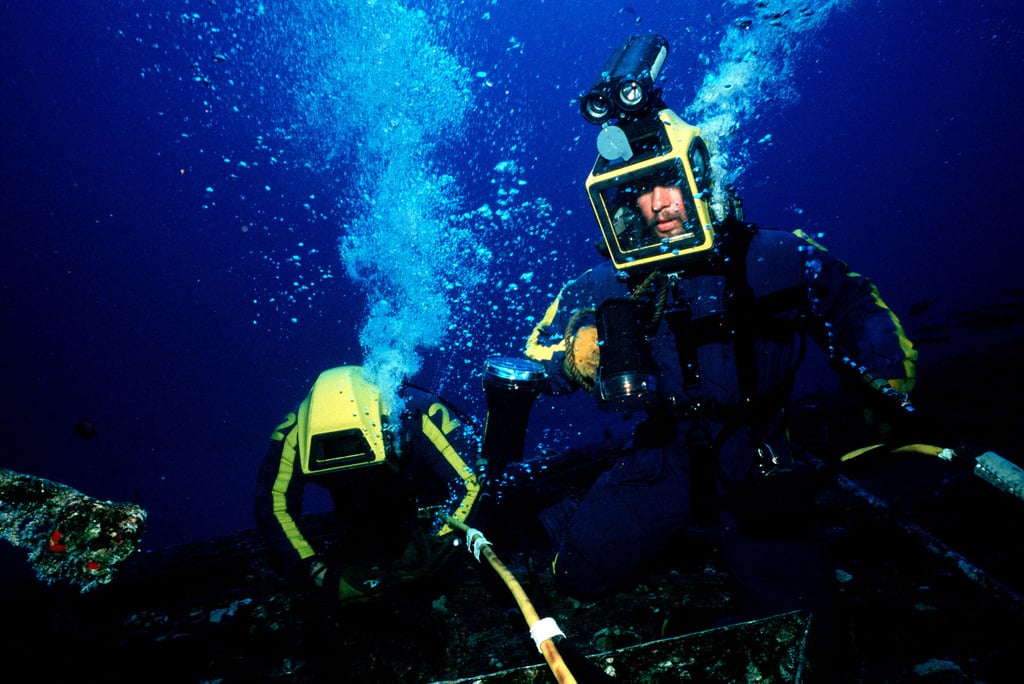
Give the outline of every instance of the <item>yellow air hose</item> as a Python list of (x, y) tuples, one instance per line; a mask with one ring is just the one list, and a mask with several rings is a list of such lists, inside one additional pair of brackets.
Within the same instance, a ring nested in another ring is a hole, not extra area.
[(445, 519), (451, 526), (465, 533), (469, 550), (479, 561), (481, 553), (511, 592), (530, 630), (530, 634), (547, 663), (558, 684), (575, 684), (576, 680), (561, 656), (554, 641), (556, 637), (563, 635), (552, 618), (540, 618), (531, 601), (513, 574), (497, 556), (482, 533), (449, 516)]
[[(938, 446), (924, 444), (911, 444), (903, 446), (888, 449), (889, 453), (897, 454), (900, 453), (915, 453), (932, 456), (937, 456), (949, 461), (949, 457), (945, 456), (943, 452), (950, 452), (952, 451)], [(857, 457), (867, 452), (888, 447), (886, 443), (879, 443), (854, 450), (844, 455), (840, 459), (841, 462), (845, 462)]]
[(913, 453), (936, 457), (943, 461), (963, 464), (970, 467), (974, 475), (994, 487), (1024, 502), (1024, 468), (991, 451), (986, 452), (976, 457), (960, 457), (953, 449), (927, 444), (910, 444), (898, 447), (890, 447), (886, 444), (882, 443), (856, 449), (842, 456), (839, 462), (847, 462), (868, 452), (885, 450), (888, 454), (902, 454)]

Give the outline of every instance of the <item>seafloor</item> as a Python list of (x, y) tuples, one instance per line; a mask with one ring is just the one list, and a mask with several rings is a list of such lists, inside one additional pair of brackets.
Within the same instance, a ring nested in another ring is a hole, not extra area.
[[(482, 679), (480, 675), (502, 672), (485, 681), (552, 681), (510, 596), (467, 556), (443, 581), (375, 604), (340, 609), (323, 602), (320, 596), (282, 586), (269, 570), (259, 537), (249, 531), (227, 538), (137, 555), (116, 583), (89, 594), (33, 583), (2, 588), (5, 661), (38, 673), (60, 674), (61, 681), (286, 682), (422, 682)], [(942, 495), (952, 506), (970, 502), (971, 512), (960, 523), (981, 533), (962, 540), (992, 555), (983, 559), (999, 576), (943, 546), (929, 549), (927, 540), (901, 528), (904, 512), (888, 515), (861, 511), (836, 529), (835, 559), (840, 591), (842, 642), (830, 682), (1012, 682), (1017, 668), (1019, 640), (1024, 630), (1024, 606), (1019, 593), (1023, 567), (1019, 546), (1023, 503), (989, 496), (997, 505), (978, 510), (985, 493), (963, 480)], [(579, 602), (554, 593), (543, 566), (521, 553), (503, 557), (542, 616), (554, 617), (568, 637), (566, 645), (586, 655), (605, 653), (597, 662), (625, 682), (817, 681), (794, 662), (801, 644), (800, 624), (771, 625), (771, 630), (732, 628), (664, 642), (658, 641), (704, 631), (730, 613), (730, 580), (709, 555), (687, 554), (688, 559), (657, 570), (628, 590), (599, 601)], [(617, 656), (612, 651), (639, 644), (645, 647)], [(542, 666), (513, 674), (504, 671), (533, 664)], [(848, 505), (861, 507), (851, 495)]]

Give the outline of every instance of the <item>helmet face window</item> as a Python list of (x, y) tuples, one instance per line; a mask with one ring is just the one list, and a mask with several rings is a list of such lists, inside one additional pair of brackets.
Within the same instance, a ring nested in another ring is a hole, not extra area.
[(623, 128), (633, 154), (610, 161), (600, 154), (586, 182), (587, 194), (604, 237), (607, 253), (617, 269), (647, 268), (670, 269), (684, 268), (713, 254), (715, 235), (709, 202), (712, 184), (709, 155), (698, 128), (686, 123), (668, 108), (658, 111), (657, 119), (649, 118)]
[(361, 430), (357, 429), (350, 429), (337, 432), (313, 435), (311, 441), (309, 459), (309, 468), (311, 472), (370, 463), (374, 461), (374, 456)]
[(306, 399), (300, 405), (298, 413), (298, 448), (302, 470), (307, 475), (335, 472), (342, 469), (386, 464), (394, 446), (387, 430), (387, 411), (381, 401), (379, 389), (363, 377), (361, 366), (343, 366), (324, 371), (318, 378)]
[(705, 238), (681, 160), (674, 158), (629, 177), (619, 185), (610, 186), (601, 190), (601, 197), (608, 211), (618, 249), (628, 258), (649, 255), (651, 249), (665, 253), (689, 249), (702, 243)]

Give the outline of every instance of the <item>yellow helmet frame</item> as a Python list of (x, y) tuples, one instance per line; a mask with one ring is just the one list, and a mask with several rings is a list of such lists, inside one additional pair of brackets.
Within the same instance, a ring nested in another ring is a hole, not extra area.
[(379, 388), (365, 379), (360, 366), (343, 366), (326, 370), (319, 375), (308, 395), (298, 408), (298, 440), (301, 469), (305, 475), (316, 475), (349, 469), (370, 467), (389, 463), (389, 441), (386, 436), (385, 427), (388, 421), (388, 409), (382, 402)]
[[(697, 127), (687, 124), (669, 108), (658, 111), (657, 117), (631, 122), (623, 127), (631, 149), (631, 157), (609, 160), (599, 155), (586, 182), (586, 190), (612, 260), (617, 270), (644, 267), (675, 270), (714, 246), (714, 233), (709, 202), (711, 195), (710, 155)], [(681, 235), (664, 239), (654, 235), (647, 226), (636, 205), (636, 198), (656, 185), (675, 185), (681, 188), (687, 216), (685, 220), (687, 231)]]

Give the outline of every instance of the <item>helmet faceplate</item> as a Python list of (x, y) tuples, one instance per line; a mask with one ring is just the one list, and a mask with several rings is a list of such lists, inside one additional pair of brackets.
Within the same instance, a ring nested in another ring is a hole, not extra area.
[[(662, 109), (656, 118), (632, 122), (624, 128), (632, 153), (628, 159), (607, 160), (603, 157), (598, 158), (586, 182), (587, 191), (611, 258), (617, 269), (630, 269), (642, 266), (674, 269), (713, 247), (714, 235), (709, 205), (711, 181), (709, 155), (698, 128), (685, 123), (671, 109)], [(682, 193), (685, 233), (669, 238), (661, 238), (646, 222), (636, 202), (639, 196), (652, 190), (656, 186), (677, 186)]]

